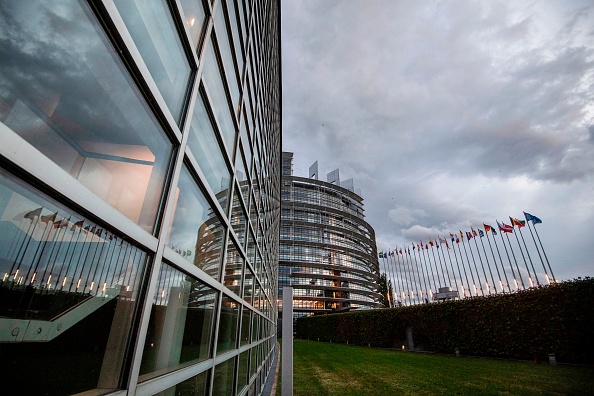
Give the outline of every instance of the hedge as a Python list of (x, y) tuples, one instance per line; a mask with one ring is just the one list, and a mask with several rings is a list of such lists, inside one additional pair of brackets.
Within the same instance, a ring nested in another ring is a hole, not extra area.
[(508, 294), (502, 294), (445, 302), (403, 307), (314, 316), (299, 318), (296, 323), (296, 334), (298, 338), (369, 346), (401, 348), (406, 342), (406, 329), (411, 328), (416, 350), (453, 353), (457, 348), (461, 354), (477, 356), (546, 360), (551, 352), (559, 362), (594, 364), (594, 278), (586, 277)]

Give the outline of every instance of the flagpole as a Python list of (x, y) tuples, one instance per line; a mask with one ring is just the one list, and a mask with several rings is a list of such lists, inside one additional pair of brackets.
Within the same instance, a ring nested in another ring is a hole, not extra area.
[[(26, 275), (28, 280), (32, 268), (32, 275), (30, 285), (34, 287), (34, 282), (39, 265), (44, 252), (53, 229), (53, 223), (57, 216), (57, 210), (55, 213), (45, 216), (40, 216), (40, 220), (46, 224), (42, 232), (40, 241), (31, 259), (31, 263), (35, 263), (35, 266), (31, 265)], [(20, 260), (24, 259), (28, 245), (23, 252), (23, 256)], [(35, 231), (36, 226), (32, 231), (30, 237), (32, 238)], [(55, 237), (55, 232), (54, 234), (51, 238)], [(40, 281), (40, 288), (42, 283)], [(39, 257), (37, 256), (39, 251)], [(20, 262), (19, 267), (20, 269)]]
[[(446, 269), (444, 272), (444, 267), (440, 257), (439, 254), (439, 250), (437, 255), (444, 280), (444, 284), (445, 282), (447, 287), (448, 286), (451, 287), (451, 279), (446, 267)], [(435, 249), (439, 249), (438, 245), (439, 247), (437, 240), (436, 243), (434, 247)], [(446, 282), (445, 275), (447, 274), (448, 280), (447, 284)]]
[(536, 228), (534, 224), (533, 223), (534, 230), (536, 234), (542, 250), (548, 265), (550, 273), (553, 278), (554, 283), (557, 283), (557, 281), (554, 275), (547, 256), (543, 246)]
[[(389, 256), (389, 262), (390, 262), (392, 266), (393, 280), (393, 284), (394, 290), (397, 286), (398, 290), (398, 297), (397, 301), (401, 301), (401, 295), (400, 293), (403, 289), (400, 282), (401, 280), (400, 276), (397, 272), (397, 268), (395, 264), (394, 254), (393, 256), (393, 254)], [(394, 302), (394, 306), (396, 306), (396, 299)]]
[[(76, 244), (79, 243), (81, 232), (82, 234), (82, 225), (84, 224), (84, 220), (80, 222), (74, 223), (73, 228), (78, 229), (78, 233), (75, 240), (71, 236), (71, 240), (67, 248), (64, 258), (63, 264), (58, 275), (58, 281), (62, 277), (62, 273), (65, 267), (66, 269), (65, 278), (71, 263), (68, 257), (71, 246), (72, 248), (72, 254), (70, 260), (74, 255), (75, 250), (76, 252)], [(60, 289), (62, 291), (64, 288), (65, 280), (64, 280)], [(80, 227), (76, 225), (80, 223)]]
[[(468, 250), (470, 251), (472, 260), (474, 264), (475, 271), (477, 275), (478, 284), (481, 291), (481, 295), (484, 296), (484, 291), (481, 279), (480, 278), (480, 273), (474, 257), (471, 245), (469, 241), (473, 238), (473, 236), (469, 237), (467, 233), (467, 240), (469, 244), (469, 246)], [(486, 280), (486, 276), (485, 274), (485, 278)]]
[(416, 306), (416, 301), (418, 298), (418, 294), (416, 298), (415, 295), (415, 286), (418, 286), (417, 281), (414, 273), (414, 269), (412, 267), (412, 263), (410, 263), (410, 252), (409, 248), (406, 248), (404, 252), (408, 254), (408, 258), (405, 254), (405, 260), (407, 268), (407, 271), (410, 271), (411, 281), (411, 295), (412, 297), (411, 302), (414, 302)]
[[(420, 274), (418, 268), (418, 263), (416, 260), (414, 253), (415, 249), (414, 248), (414, 243), (413, 246), (413, 253), (411, 256), (410, 252), (410, 248), (408, 251), (409, 255), (409, 259), (411, 263), (411, 267), (416, 271), (416, 273), (418, 281), (418, 285), (420, 297), (420, 302), (423, 303), (423, 297), (422, 284)], [(412, 259), (415, 258), (415, 260)]]
[[(397, 278), (398, 280), (398, 286), (399, 290), (398, 297), (398, 302), (401, 302), (402, 298), (402, 293), (404, 289), (401, 275), (399, 274), (398, 269), (396, 265), (396, 261), (393, 255), (391, 260), (392, 262), (394, 275), (395, 275), (394, 281), (395, 283)], [(396, 251), (395, 254), (397, 254)]]
[[(521, 272), (519, 268), (518, 260), (517, 259), (513, 250), (513, 247), (509, 238), (509, 236), (507, 232), (506, 233), (506, 238), (510, 247), (510, 250), (514, 259), (514, 263), (515, 263), (518, 274), (518, 276), (521, 282), (524, 291), (526, 289)], [(505, 242), (504, 243), (504, 247), (506, 247)], [(502, 236), (501, 235), (503, 241), (503, 234)], [(513, 271), (513, 266), (512, 268), (512, 273)]]
[(516, 238), (523, 260), (525, 264), (526, 269), (528, 273), (530, 285), (532, 285), (529, 287), (534, 287), (534, 285), (532, 281), (531, 272), (530, 274), (529, 268), (525, 259), (525, 257), (521, 248), (521, 245), (518, 237), (516, 233), (515, 232), (515, 227), (512, 226), (513, 230), (513, 233)]
[[(445, 267), (449, 278), (449, 272), (446, 261), (444, 252), (443, 251), (443, 247), (444, 243), (441, 242), (441, 237), (437, 236), (440, 241), (441, 247), (441, 255), (443, 259)], [(450, 258), (450, 266), (452, 270), (452, 275), (454, 279), (454, 283), (453, 281), (452, 283), (450, 279), (450, 288), (456, 287), (457, 290), (458, 288), (455, 276), (455, 272), (452, 265), (451, 264), (451, 256)]]
[(423, 241), (419, 241), (421, 242), (420, 246), (418, 250), (418, 254), (422, 263), (424, 267), (424, 271), (426, 274), (426, 281), (429, 286), (429, 288), (427, 291), (427, 296), (433, 299), (433, 290), (432, 290), (434, 286), (431, 285), (431, 281), (429, 269), (424, 254), (421, 250), (424, 250)]
[[(105, 240), (108, 245), (107, 250), (104, 256), (104, 260), (101, 271), (99, 275), (98, 282), (99, 286), (102, 282), (107, 288), (107, 279), (109, 275), (109, 270), (111, 266), (113, 259), (114, 251), (115, 253), (116, 244), (114, 238), (117, 243), (117, 237), (114, 236), (113, 233), (109, 233), (106, 230), (106, 236)], [(110, 289), (113, 286), (112, 281), (110, 281), (109, 285)], [(102, 281), (105, 273), (105, 280), (103, 283)], [(111, 254), (109, 253), (111, 249)]]
[[(45, 234), (47, 230), (48, 224), (46, 223), (44, 228), (41, 234), (41, 237), (38, 245), (32, 257), (31, 262), (32, 263), (36, 262), (37, 253), (39, 252), (40, 247), (45, 246)], [(33, 286), (34, 276), (33, 276), (31, 281), (29, 281), (29, 275), (31, 274), (31, 270), (33, 270), (34, 275), (37, 268), (38, 262), (34, 269), (33, 263), (30, 265), (25, 278), (25, 282), (29, 282), (29, 286)], [(36, 224), (30, 234), (31, 238), (35, 232)], [(37, 220), (42, 220), (42, 217), (40, 213)], [(15, 259), (20, 255), (20, 247), (19, 250)], [(23, 251), (23, 258), (26, 253)], [(52, 228), (50, 226), (50, 233)], [(49, 237), (49, 231), (47, 236)], [(20, 263), (19, 266), (20, 269)], [(24, 239), (23, 242), (24, 244)]]
[[(428, 253), (428, 246), (426, 243), (423, 249), (423, 256), (426, 263), (428, 273), (431, 272), (431, 277), (433, 280), (433, 288), (435, 288), (435, 292), (439, 291), (438, 290), (437, 282), (435, 277), (435, 273), (432, 264), (430, 260), (430, 257)], [(432, 294), (432, 299), (433, 297), (433, 291)]]
[(518, 226), (518, 230), (527, 253), (531, 266), (532, 269), (534, 273), (536, 282), (539, 287), (540, 285), (540, 284), (537, 273), (534, 266), (526, 244), (521, 231), (521, 227)]
[(418, 262), (417, 269), (420, 264), (422, 274), (423, 276), (423, 283), (425, 287), (425, 302), (428, 302), (429, 290), (427, 287), (427, 276), (426, 278), (425, 272), (420, 259), (420, 248), (418, 244), (417, 246), (417, 250), (415, 253), (415, 260)]
[(402, 258), (402, 264), (399, 256), (398, 258), (398, 263), (400, 264), (401, 268), (401, 272), (403, 276), (406, 283), (405, 301), (405, 305), (407, 301), (406, 296), (407, 295), (408, 295), (408, 305), (411, 305), (410, 288), (408, 276), (406, 274), (406, 269), (403, 263), (404, 263), (404, 258)]
[[(461, 252), (460, 253), (460, 261), (462, 261), (462, 268), (464, 272), (464, 276), (466, 280), (467, 286), (468, 295), (472, 297), (471, 290), (469, 280), (467, 274), (466, 269), (464, 266), (464, 261), (463, 263)], [(460, 268), (457, 256), (456, 249), (454, 243), (456, 243), (456, 245), (459, 245), (459, 240), (458, 238), (458, 242), (452, 241), (453, 248), (454, 254), (458, 268), (458, 269), (460, 273)], [(465, 292), (464, 297), (466, 297), (466, 293)]]
[[(490, 264), (488, 260), (488, 256), (485, 249), (484, 244), (482, 240), (482, 237), (479, 231), (479, 240), (480, 238), (482, 248), (485, 255), (485, 260), (490, 273), (493, 284), (493, 287), (495, 291), (495, 294), (497, 294), (497, 289)], [(500, 284), (502, 283), (500, 278), (499, 277)], [(503, 292), (503, 288), (502, 286), (502, 290)]]
[[(468, 265), (469, 271), (471, 275), (471, 279), (473, 280), (473, 287), (475, 296), (478, 296), (478, 293), (476, 283), (472, 269), (472, 267), (465, 244), (464, 237), (462, 237), (461, 241), (463, 246)], [(460, 255), (462, 258), (461, 250), (460, 248)], [(475, 265), (475, 271), (476, 269), (476, 263)], [(480, 277), (479, 280), (480, 282)], [(482, 293), (482, 288), (481, 291)]]
[[(91, 248), (92, 241), (95, 234), (90, 231), (90, 225), (86, 226), (88, 227), (83, 228), (83, 232), (85, 232), (85, 234), (80, 251), (79, 255), (75, 265), (72, 278), (72, 282), (69, 287), (68, 292), (70, 292), (76, 281), (79, 265), (82, 261), (81, 273), (79, 279), (82, 278), (82, 274), (84, 266), (84, 261), (88, 255), (88, 252)], [(91, 238), (89, 239), (88, 244), (87, 255), (85, 255), (85, 259), (83, 261), (83, 254), (85, 250), (85, 244), (87, 244), (87, 238), (91, 233)], [(76, 252), (73, 252), (73, 259)], [(74, 290), (77, 291), (78, 287)], [(86, 229), (89, 228), (89, 230)]]
[[(47, 263), (41, 280), (40, 287), (43, 282), (49, 267), (49, 272), (46, 287), (46, 292), (51, 286), (51, 278), (58, 256), (63, 245), (65, 235), (72, 216), (70, 216), (67, 220), (63, 218), (60, 220), (57, 226), (57, 236), (54, 240), (52, 247), (48, 255)], [(64, 226), (64, 220), (66, 220), (66, 226)], [(55, 257), (53, 254), (55, 249), (56, 252)], [(55, 222), (54, 225), (55, 228)]]
[[(460, 266), (458, 263), (458, 258), (456, 258), (456, 265), (458, 268), (458, 278), (456, 278), (460, 281), (459, 285), (462, 286), (462, 297), (466, 297), (466, 291), (464, 288), (464, 278), (462, 278), (462, 272), (460, 272)], [(450, 265), (452, 268), (452, 272), (454, 275), (454, 279), (456, 276), (456, 271), (454, 268), (454, 263), (452, 260), (452, 256), (450, 253), (450, 245), (449, 245), (446, 240), (446, 250), (448, 253), (448, 260), (450, 261)], [(458, 282), (455, 283), (458, 284)], [(458, 288), (458, 286), (455, 287)], [(453, 241), (452, 244), (454, 243)]]
[[(444, 238), (445, 243), (444, 243), (446, 246), (445, 251), (448, 252), (448, 260), (450, 263), (450, 267), (452, 270), (452, 275), (454, 278), (454, 283), (456, 286), (456, 291), (458, 291), (459, 290), (458, 285), (462, 286), (462, 290), (464, 290), (464, 282), (462, 279), (462, 274), (460, 273), (460, 269), (458, 266), (458, 278), (456, 278), (456, 270), (454, 267), (454, 262), (452, 261), (452, 257), (450, 254), (450, 246), (448, 243), (447, 239)], [(444, 251), (442, 246), (441, 254), (443, 257), (443, 261), (445, 262), (446, 260)], [(460, 294), (458, 294), (459, 298)]]
[[(543, 267), (545, 275), (547, 279), (547, 283), (549, 284), (551, 283), (547, 271), (545, 264), (537, 244), (536, 243), (536, 239), (535, 241), (534, 235), (530, 226), (530, 221), (526, 220), (531, 236), (535, 245), (535, 247), (539, 256), (539, 258)], [(525, 217), (526, 215), (524, 211)], [(534, 223), (532, 226), (534, 227)]]
[[(503, 293), (505, 293), (505, 288), (503, 285), (501, 275), (499, 272), (499, 269), (497, 265), (497, 261), (492, 248), (488, 234), (489, 233), (485, 230), (486, 236), (487, 234), (487, 239), (493, 258), (498, 275), (498, 276), (500, 280)], [(505, 270), (496, 242), (495, 244), (502, 267), (502, 270), (505, 278), (508, 289), (511, 293), (511, 289), (510, 287), (508, 278), (506, 272), (505, 274)], [(493, 228), (489, 226), (491, 230), (491, 232), (493, 232)], [(495, 239), (493, 234), (494, 243)]]
[[(487, 290), (489, 295), (491, 294), (491, 289), (489, 284), (488, 283), (488, 277), (487, 277), (484, 265), (482, 261), (482, 257), (481, 257), (479, 248), (478, 247), (478, 243), (476, 242), (476, 238), (473, 234), (471, 239), (474, 239), (478, 257), (479, 257), (479, 262), (480, 262), (484, 277), (486, 286), (487, 286)], [(473, 254), (471, 249), (470, 247), (471, 252), (471, 256)]]
[[(437, 259), (435, 258), (434, 247), (435, 246), (431, 246), (431, 253), (433, 257), (435, 265), (436, 271), (438, 274), (438, 280), (439, 278), (439, 269), (437, 265)], [(442, 266), (441, 271), (441, 277), (442, 277), (444, 282), (444, 286), (446, 285), (445, 274)], [(441, 278), (440, 280), (440, 284), (438, 287), (437, 291), (439, 291), (439, 287), (441, 286)], [(441, 262), (440, 263), (441, 265)]]

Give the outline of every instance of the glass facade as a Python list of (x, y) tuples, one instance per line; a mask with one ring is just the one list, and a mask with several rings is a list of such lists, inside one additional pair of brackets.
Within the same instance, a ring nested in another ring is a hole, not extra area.
[(35, 395), (40, 394), (237, 395), (260, 394), (276, 353), (281, 154), (279, 1), (273, 0), (202, 0), (110, 1), (58, 0), (51, 3), (11, 1), (0, 2), (0, 273), (0, 376), (5, 394)]
[(374, 229), (364, 220), (363, 199), (351, 189), (340, 187), (340, 183), (330, 183), (311, 178), (293, 176), (292, 167), (293, 153), (282, 152), (281, 215), (278, 292), (281, 297), (283, 286), (293, 286), (293, 306), (294, 318), (308, 315), (348, 311), (354, 309), (365, 309), (381, 307), (379, 290), (379, 266), (376, 249)]

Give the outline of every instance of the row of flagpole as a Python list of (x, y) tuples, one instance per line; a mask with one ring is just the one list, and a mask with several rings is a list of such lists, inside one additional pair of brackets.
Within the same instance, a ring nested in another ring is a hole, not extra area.
[[(525, 221), (510, 217), (511, 225), (496, 221), (501, 243), (494, 237), (498, 234), (495, 227), (483, 223), (483, 229), (477, 228), (467, 232), (459, 231), (459, 234), (450, 233), (448, 238), (440, 236), (427, 242), (422, 241), (379, 253), (389, 284), (388, 290), (395, 290), (388, 297), (390, 306), (415, 304), (432, 301), (439, 290), (457, 291), (460, 298), (514, 292), (528, 288), (557, 282), (535, 225), (543, 222), (539, 218), (524, 211)], [(526, 226), (527, 225), (544, 272), (545, 282), (541, 282), (521, 229)], [(508, 234), (514, 234), (517, 245), (513, 244)], [(482, 240), (487, 239), (487, 246)]]
[(132, 245), (101, 227), (84, 220), (79, 220), (59, 215), (58, 211), (43, 216), (44, 206), (19, 215), (14, 218), (22, 232), (15, 232), (8, 248), (2, 258), (10, 265), (10, 269), (0, 276), (0, 286), (19, 289), (30, 287), (42, 289), (46, 292), (52, 291), (75, 292), (98, 294), (119, 283), (134, 287), (139, 281), (139, 269), (145, 254)]

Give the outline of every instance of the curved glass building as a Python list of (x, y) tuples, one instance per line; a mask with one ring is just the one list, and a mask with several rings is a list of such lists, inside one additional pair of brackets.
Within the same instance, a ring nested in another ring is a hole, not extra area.
[(0, 280), (0, 352), (4, 366), (0, 372), (3, 394), (228, 395), (261, 395), (276, 355), (278, 241), (280, 220), (281, 117), (280, 0), (57, 0), (50, 2), (0, 1)]
[(293, 176), (292, 171), (293, 152), (282, 152), (281, 220), (279, 270), (279, 294), (284, 286), (293, 286), (293, 306), (294, 318), (310, 315), (380, 307), (380, 296), (378, 292), (379, 272), (374, 230), (364, 219), (363, 199), (354, 191), (352, 179), (340, 182), (337, 169), (330, 173), (327, 182), (318, 180), (317, 161), (311, 166), (309, 178)]

